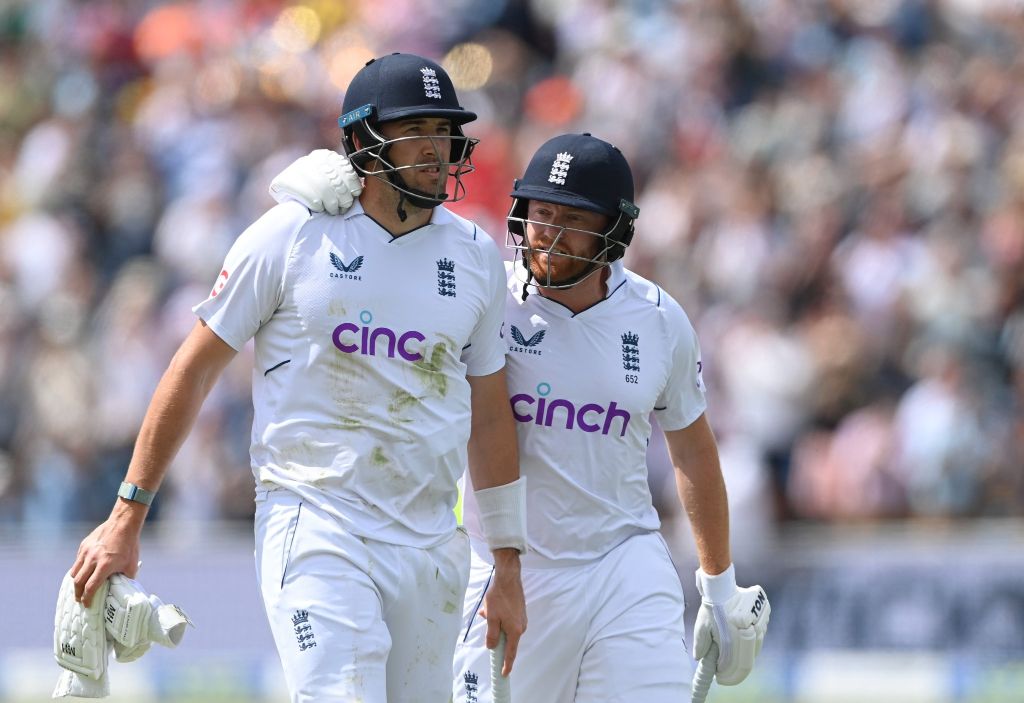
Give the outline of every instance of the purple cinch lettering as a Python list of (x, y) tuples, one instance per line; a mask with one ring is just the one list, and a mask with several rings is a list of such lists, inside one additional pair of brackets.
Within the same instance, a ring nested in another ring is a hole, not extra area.
[(347, 353), (353, 353), (359, 350), (359, 346), (355, 344), (343, 344), (341, 340), (341, 333), (345, 331), (358, 332), (359, 328), (354, 323), (346, 322), (337, 326), (333, 332), (332, 339), (335, 346), (341, 351)]
[[(387, 341), (387, 358), (394, 358), (396, 350), (401, 357), (407, 361), (414, 362), (424, 358), (422, 353), (410, 350), (408, 346), (411, 342), (416, 341), (422, 343), (426, 341), (426, 337), (418, 331), (409, 331), (404, 333), (399, 337), (392, 329), (385, 327), (373, 328), (365, 326), (361, 327), (351, 322), (345, 322), (338, 325), (332, 333), (332, 340), (337, 349), (345, 353), (359, 353), (375, 357), (379, 338), (384, 337)], [(346, 332), (356, 333), (360, 343), (348, 343), (342, 341), (342, 334)]]
[(577, 415), (577, 425), (584, 431), (590, 433), (600, 431), (602, 427), (598, 424), (592, 424), (585, 419), (588, 412), (597, 412), (599, 415), (604, 413), (604, 408), (597, 404), (591, 403), (587, 403), (580, 408)]
[[(573, 402), (566, 399), (535, 397), (526, 393), (518, 393), (510, 397), (510, 404), (515, 419), (519, 422), (549, 427), (555, 426), (555, 413), (559, 408), (566, 411), (565, 429), (570, 430), (577, 428), (587, 433), (600, 432), (606, 435), (612, 430), (614, 420), (621, 420), (620, 437), (625, 435), (632, 415), (626, 410), (619, 408), (613, 400), (607, 409), (597, 403), (586, 403), (577, 409)], [(536, 415), (532, 415), (527, 412), (527, 407), (536, 404)], [(588, 420), (588, 414), (596, 414), (595, 421)], [(602, 426), (599, 416), (607, 413)], [(527, 406), (520, 410), (522, 403)]]
[(395, 353), (396, 339), (395, 333), (391, 329), (384, 327), (373, 329), (369, 336), (369, 351), (364, 350), (364, 353), (368, 353), (371, 357), (375, 355), (376, 345), (377, 339), (382, 336), (386, 336), (388, 340), (387, 354), (388, 358), (393, 358)]
[(410, 353), (406, 348), (406, 344), (410, 339), (414, 339), (420, 342), (425, 342), (425, 336), (419, 332), (415, 331), (410, 331), (403, 334), (398, 341), (398, 350), (401, 357), (406, 360), (412, 362), (418, 361), (423, 359), (423, 354), (418, 352)]
[(615, 402), (613, 400), (609, 406), (602, 432), (602, 434), (608, 434), (611, 428), (612, 421), (617, 417), (623, 420), (620, 437), (624, 436), (631, 417), (627, 411), (618, 409)]
[(565, 428), (569, 430), (573, 429), (573, 425), (575, 417), (576, 410), (572, 402), (564, 399), (553, 399), (547, 405), (544, 424), (549, 427), (553, 425), (555, 409), (562, 408), (566, 410), (566, 421)]
[(515, 419), (520, 422), (528, 422), (532, 420), (532, 416), (524, 414), (520, 414), (516, 408), (516, 404), (521, 401), (525, 401), (532, 405), (536, 400), (528, 394), (520, 393), (510, 397), (510, 402)]

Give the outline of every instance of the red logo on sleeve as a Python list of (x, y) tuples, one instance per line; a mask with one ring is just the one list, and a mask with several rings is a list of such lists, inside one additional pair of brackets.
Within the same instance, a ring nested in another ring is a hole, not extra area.
[(215, 297), (225, 286), (229, 276), (228, 270), (222, 270), (214, 287), (211, 293), (211, 297)]

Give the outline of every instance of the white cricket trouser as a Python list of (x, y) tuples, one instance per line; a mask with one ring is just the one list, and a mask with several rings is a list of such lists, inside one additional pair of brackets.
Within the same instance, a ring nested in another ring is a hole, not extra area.
[[(522, 575), (529, 625), (520, 643), (511, 678), (512, 700), (535, 703), (689, 703), (694, 664), (685, 642), (683, 589), (662, 536), (652, 533), (632, 537), (597, 561), (579, 566), (523, 569)], [(477, 612), (489, 583), (493, 568), (474, 551), (464, 613), (465, 624), (456, 649), (453, 698), (456, 703), (491, 703), (489, 651), (485, 646), (486, 622)]]
[(460, 529), (445, 544), (429, 549), (393, 545), (351, 535), (332, 517), (287, 490), (277, 490), (256, 505), (256, 568), (267, 614), (292, 702), (360, 701), (364, 703), (449, 703), (451, 691), (451, 660), (461, 624), (461, 611), (469, 566), (468, 536)]

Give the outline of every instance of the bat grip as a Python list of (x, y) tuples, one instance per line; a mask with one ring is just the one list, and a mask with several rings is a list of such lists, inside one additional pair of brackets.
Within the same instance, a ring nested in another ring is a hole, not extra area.
[(497, 645), (491, 652), (491, 673), (492, 695), (493, 703), (511, 703), (511, 694), (510, 683), (508, 677), (502, 676), (502, 670), (505, 657), (506, 645), (506, 635), (502, 630), (499, 634), (499, 640)]
[(691, 703), (705, 703), (713, 679), (716, 673), (719, 650), (717, 643), (713, 641), (706, 655), (697, 662), (697, 668), (693, 679), (691, 691)]

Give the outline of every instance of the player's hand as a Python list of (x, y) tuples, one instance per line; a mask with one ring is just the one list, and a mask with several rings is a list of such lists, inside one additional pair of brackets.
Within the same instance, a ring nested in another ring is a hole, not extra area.
[(113, 515), (109, 519), (100, 525), (81, 542), (76, 559), (70, 573), (75, 585), (75, 598), (87, 607), (91, 605), (92, 597), (113, 573), (123, 573), (133, 579), (137, 574), (139, 562), (139, 536), (141, 525), (135, 526), (131, 520), (121, 519)]
[(494, 551), (495, 569), (491, 584), (487, 591), (480, 613), (487, 621), (487, 629), (485, 642), (487, 649), (493, 649), (498, 645), (500, 631), (504, 631), (507, 639), (502, 675), (507, 676), (511, 673), (520, 639), (527, 626), (527, 617), (520, 568), (519, 553), (513, 549), (499, 549)]
[(696, 619), (694, 633), (694, 658), (700, 660), (707, 654), (713, 642), (717, 644), (719, 652), (716, 679), (720, 685), (735, 685), (743, 681), (753, 668), (754, 662), (761, 649), (770, 617), (771, 608), (764, 591), (760, 586), (737, 588), (735, 581), (734, 569), (732, 566), (720, 575), (711, 576), (698, 569), (697, 574), (697, 585), (702, 597), (702, 603)]
[(349, 160), (343, 155), (328, 149), (319, 149), (299, 158), (273, 179), (269, 189), (270, 194), (279, 204), (288, 200), (296, 200), (313, 212), (326, 212), (331, 215), (337, 215), (348, 210), (362, 191), (362, 182)]

